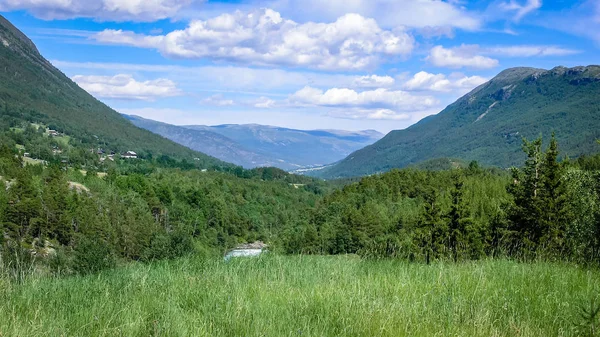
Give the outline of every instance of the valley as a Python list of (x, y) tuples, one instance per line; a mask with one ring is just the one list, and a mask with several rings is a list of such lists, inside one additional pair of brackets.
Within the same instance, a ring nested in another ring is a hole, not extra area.
[[(110, 1), (30, 2), (0, 0), (0, 321), (0, 336), (597, 336), (600, 328), (600, 66), (588, 64), (598, 47), (578, 42), (567, 32), (557, 32), (556, 47), (534, 44), (536, 21), (520, 20), (548, 3), (542, 1), (478, 4), (450, 1), (373, 2), (381, 7), (365, 13), (371, 2), (346, 2), (341, 6), (302, 2), (302, 8), (284, 9), (295, 2), (278, 2), (279, 12), (252, 1), (237, 3), (177, 1), (128, 2)], [(495, 41), (526, 39), (520, 46), (474, 44), (479, 35)], [(393, 15), (389, 21), (370, 17), (384, 11)], [(442, 25), (435, 13), (446, 13), (450, 20)], [(592, 26), (597, 22), (583, 18), (577, 27)], [(573, 15), (563, 2), (560, 17)], [(492, 24), (486, 13), (503, 13)], [(591, 12), (584, 1), (576, 13)], [(546, 19), (561, 30), (559, 18)]]

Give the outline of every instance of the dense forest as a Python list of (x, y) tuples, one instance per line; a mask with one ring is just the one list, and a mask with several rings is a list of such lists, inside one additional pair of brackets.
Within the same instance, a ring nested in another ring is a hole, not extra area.
[[(192, 254), (219, 254), (243, 242), (266, 241), (273, 251), (290, 254), (357, 254), (369, 257), (392, 257), (428, 263), (435, 259), (460, 260), (479, 259), (490, 256), (502, 256), (520, 259), (558, 259), (597, 264), (600, 257), (600, 156), (592, 156), (570, 160), (560, 157), (558, 143), (553, 135), (544, 149), (541, 138), (522, 144), (528, 159), (521, 168), (507, 170), (480, 167), (478, 163), (450, 165), (447, 169), (431, 170), (415, 167), (359, 179), (327, 182), (291, 174), (272, 168), (245, 170), (240, 167), (214, 167), (209, 170), (196, 170), (194, 165), (165, 156), (100, 161), (101, 155), (70, 136), (51, 137), (46, 126), (3, 116), (0, 137), (0, 238), (3, 266), (17, 275), (22, 268), (35, 268), (47, 273), (89, 273), (130, 261), (148, 261)], [(439, 160), (423, 167), (443, 167), (449, 160)]]
[(582, 157), (574, 161), (560, 159), (557, 141), (553, 135), (544, 151), (541, 137), (531, 142), (524, 140), (523, 148), (528, 158), (521, 168), (513, 168), (509, 172), (497, 169), (483, 169), (474, 161), (466, 168), (435, 171), (412, 169), (397, 170), (384, 174), (367, 177), (325, 197), (313, 211), (310, 221), (292, 235), (286, 236), (285, 247), (288, 252), (321, 253), (329, 254), (354, 253), (370, 256), (389, 256), (428, 262), (432, 259), (447, 259), (454, 260), (479, 259), (488, 256), (500, 256), (524, 259), (557, 259), (584, 262), (598, 262), (600, 230), (599, 194), (600, 190), (599, 156)]

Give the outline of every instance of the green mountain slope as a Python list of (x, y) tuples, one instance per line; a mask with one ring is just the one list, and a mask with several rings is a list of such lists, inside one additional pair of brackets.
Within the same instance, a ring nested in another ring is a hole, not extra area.
[(555, 131), (563, 154), (572, 157), (597, 151), (596, 139), (600, 138), (600, 66), (588, 66), (571, 68), (559, 67), (549, 70), (530, 68), (515, 68), (507, 69), (491, 80), (475, 89), (449, 106), (437, 115), (426, 118), (405, 130), (393, 131), (376, 143), (353, 153), (339, 163), (316, 173), (327, 178), (365, 175), (382, 172), (435, 158), (448, 157), (466, 160), (477, 160), (484, 164), (505, 167), (520, 164), (525, 158), (521, 150), (522, 137), (533, 138), (541, 134), (548, 135)]
[(39, 53), (35, 46), (27, 37), (0, 15), (0, 117), (10, 120), (28, 120), (32, 122), (40, 122), (67, 134), (75, 136), (90, 147), (99, 146), (117, 152), (132, 150), (144, 156), (168, 155), (178, 159), (195, 159), (199, 166), (225, 166), (230, 165), (209, 156), (191, 150), (143, 129), (137, 128), (116, 112), (90, 95), (58, 70)]

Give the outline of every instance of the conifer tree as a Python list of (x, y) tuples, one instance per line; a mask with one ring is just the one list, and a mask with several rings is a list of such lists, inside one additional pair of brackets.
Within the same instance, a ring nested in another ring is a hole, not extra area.
[(436, 189), (430, 188), (424, 196), (424, 204), (423, 211), (417, 232), (417, 239), (421, 248), (424, 252), (427, 264), (429, 264), (431, 259), (440, 257), (442, 255), (444, 248), (444, 242), (447, 236), (448, 228), (443, 219), (439, 194)]
[(449, 220), (448, 239), (449, 250), (454, 260), (456, 261), (461, 257), (463, 257), (468, 249), (472, 248), (477, 250), (477, 247), (469, 247), (477, 242), (468, 242), (470, 241), (475, 241), (473, 237), (475, 233), (470, 233), (472, 230), (472, 223), (468, 206), (464, 198), (464, 183), (460, 178), (456, 178), (451, 195), (452, 202), (450, 210), (447, 216)]

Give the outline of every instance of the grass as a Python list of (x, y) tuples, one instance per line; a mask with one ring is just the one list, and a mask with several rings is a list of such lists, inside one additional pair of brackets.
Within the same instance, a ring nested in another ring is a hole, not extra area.
[(347, 257), (291, 257), (270, 256), (257, 259), (235, 259), (229, 262), (193, 258), (147, 265), (135, 264), (97, 275), (61, 278), (33, 278), (19, 285), (0, 279), (0, 336), (354, 336), (580, 336), (581, 305), (598, 298), (600, 287), (600, 272), (567, 265), (543, 263), (525, 264), (502, 260), (495, 260), (458, 264), (437, 263), (429, 266), (388, 260), (378, 261)]

